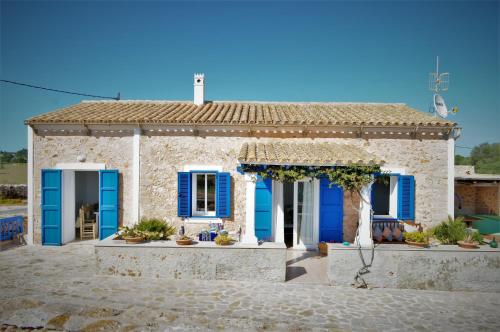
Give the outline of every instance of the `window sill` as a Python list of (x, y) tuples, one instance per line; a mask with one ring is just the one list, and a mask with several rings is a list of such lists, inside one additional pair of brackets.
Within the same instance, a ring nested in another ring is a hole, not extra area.
[(396, 221), (399, 219), (389, 215), (374, 215), (373, 218), (374, 221), (383, 221), (381, 220), (390, 221)]
[(187, 224), (208, 224), (213, 223), (211, 224), (218, 223), (222, 223), (222, 219), (215, 217), (193, 216), (189, 218), (184, 219)]

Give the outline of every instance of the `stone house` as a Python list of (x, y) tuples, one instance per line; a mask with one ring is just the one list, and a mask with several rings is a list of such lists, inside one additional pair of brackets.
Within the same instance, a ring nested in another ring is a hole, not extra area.
[(28, 130), (29, 242), (60, 245), (74, 239), (75, 213), (84, 202), (94, 204), (99, 221), (100, 239), (116, 232), (118, 226), (135, 224), (142, 217), (162, 217), (178, 226), (184, 225), (188, 234), (195, 234), (210, 223), (222, 223), (232, 233), (242, 228), (242, 242), (254, 243), (260, 240), (281, 242), (296, 248), (315, 247), (319, 241), (354, 241), (357, 227), (360, 223), (359, 243), (371, 244), (369, 228), (370, 214), (367, 204), (336, 186), (331, 187), (319, 180), (286, 183), (257, 179), (251, 174), (241, 174), (240, 165), (289, 165), (334, 166), (381, 163), (383, 169), (391, 172), (390, 183), (365, 188), (361, 194), (374, 202), (374, 218), (381, 220), (399, 220), (430, 226), (454, 213), (454, 143), (458, 131), (455, 123), (420, 112), (403, 104), (391, 103), (312, 103), (278, 102), (206, 101), (204, 97), (204, 75), (194, 75), (194, 101), (87, 101), (25, 120)]

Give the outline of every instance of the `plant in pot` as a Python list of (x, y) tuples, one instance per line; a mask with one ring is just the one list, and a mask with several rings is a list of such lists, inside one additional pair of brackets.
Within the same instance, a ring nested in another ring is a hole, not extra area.
[(475, 249), (479, 248), (479, 244), (480, 244), (482, 240), (482, 236), (477, 232), (473, 231), (468, 231), (466, 235), (463, 240), (456, 241), (460, 248), (471, 249)]
[(169, 240), (170, 236), (173, 236), (176, 232), (176, 228), (172, 225), (160, 219), (154, 218), (142, 218), (140, 222), (135, 226), (138, 231), (148, 240)]
[(222, 234), (219, 234), (214, 240), (217, 245), (221, 245), (221, 246), (225, 245), (229, 245), (233, 244), (234, 240), (226, 233)]
[(120, 237), (127, 242), (126, 243), (132, 244), (141, 243), (145, 241), (145, 237), (141, 232), (137, 230), (135, 226), (131, 227), (125, 226), (120, 229), (119, 237)]
[(415, 231), (413, 232), (406, 232), (404, 233), (405, 241), (409, 245), (414, 247), (425, 248), (429, 246), (429, 232)]
[(431, 230), (432, 235), (442, 244), (446, 245), (450, 245), (457, 244), (457, 242), (463, 240), (467, 234), (466, 225), (461, 217), (453, 219), (450, 215), (447, 220), (443, 221)]
[(189, 237), (185, 235), (181, 235), (183, 236), (179, 236), (176, 240), (176, 243), (179, 245), (191, 245), (193, 242), (192, 238)]

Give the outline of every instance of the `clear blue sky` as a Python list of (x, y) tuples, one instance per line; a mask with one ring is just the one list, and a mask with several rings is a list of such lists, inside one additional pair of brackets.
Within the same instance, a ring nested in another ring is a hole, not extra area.
[[(480, 2), (341, 2), (321, 3), (279, 2), (275, 3), (209, 2), (187, 3), (159, 2), (17, 2), (1, 1), (1, 78), (62, 89), (114, 96), (119, 91), (124, 99), (192, 99), (192, 74), (197, 71), (206, 73), (206, 94), (208, 99), (219, 100), (402, 102), (426, 112), (433, 94), (427, 89), (428, 73), (434, 70), (436, 54), (440, 56), (442, 70), (452, 72), (450, 90), (443, 94), (448, 105), (460, 107), (460, 113), (452, 118), (464, 128), (458, 145), (472, 146), (484, 142), (500, 141), (499, 36), (499, 5), (498, 1)], [(9, 85), (0, 83), (1, 111), (0, 150), (16, 150), (26, 145), (26, 131), (22, 121), (28, 117), (79, 102), (83, 98)]]

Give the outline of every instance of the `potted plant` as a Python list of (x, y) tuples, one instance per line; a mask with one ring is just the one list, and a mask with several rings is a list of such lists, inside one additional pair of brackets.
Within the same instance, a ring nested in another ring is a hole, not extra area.
[(456, 241), (460, 248), (471, 249), (475, 249), (479, 248), (479, 245), (480, 241), (477, 235), (474, 234), (478, 232), (468, 232), (468, 233), (463, 240)]
[(214, 240), (216, 244), (221, 246), (234, 244), (232, 243), (235, 241), (226, 233), (224, 234), (219, 234)]
[(429, 235), (427, 232), (415, 231), (413, 232), (406, 232), (404, 233), (405, 241), (407, 244), (413, 247), (425, 248), (429, 246)]
[(322, 256), (326, 256), (328, 253), (328, 246), (326, 242), (323, 241), (319, 243), (318, 246), (319, 251)]
[(176, 243), (179, 245), (191, 245), (193, 242), (191, 238), (185, 235), (183, 235), (176, 239)]
[(134, 244), (141, 243), (145, 241), (145, 237), (144, 236), (141, 232), (137, 230), (135, 226), (130, 228), (131, 227), (126, 226), (122, 228), (120, 233), (119, 236), (126, 241), (127, 244)]

